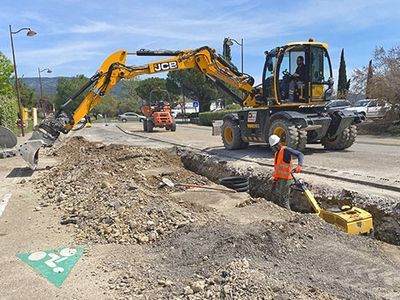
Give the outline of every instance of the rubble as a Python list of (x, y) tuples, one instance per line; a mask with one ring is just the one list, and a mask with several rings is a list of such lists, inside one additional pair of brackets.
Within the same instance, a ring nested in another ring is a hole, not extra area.
[[(362, 299), (399, 298), (397, 287), (400, 282), (397, 265), (390, 260), (380, 248), (380, 242), (367, 237), (351, 236), (311, 214), (301, 214), (283, 209), (261, 198), (250, 198), (228, 208), (236, 212), (227, 219), (222, 207), (218, 211), (209, 206), (196, 205), (179, 197), (184, 188), (176, 186), (172, 188), (161, 184), (162, 178), (167, 177), (173, 182), (200, 184), (211, 184), (208, 179), (185, 169), (173, 151), (88, 143), (81, 139), (72, 139), (67, 145), (51, 152), (65, 161), (45, 172), (35, 182), (42, 193), (41, 205), (46, 204), (61, 212), (60, 223), (73, 229), (77, 242), (88, 242), (108, 249), (96, 264), (97, 268), (109, 276), (103, 286), (105, 298), (122, 299), (318, 299)], [(259, 216), (250, 222), (235, 222), (234, 217), (243, 214)], [(209, 164), (201, 162), (203, 168), (209, 168)], [(213, 176), (221, 175), (217, 169)], [(110, 244), (103, 247), (95, 244)]]
[[(182, 168), (179, 160), (172, 152), (139, 148), (135, 148), (117, 145), (101, 146), (87, 142), (81, 138), (72, 138), (68, 144), (56, 150), (52, 150), (52, 154), (64, 157), (63, 162), (51, 169), (36, 181), (37, 188), (43, 191), (42, 202), (47, 203), (53, 203), (64, 213), (59, 224), (66, 225), (72, 224), (77, 226), (76, 239), (80, 242), (86, 242), (128, 244), (153, 242), (165, 235), (194, 221), (205, 222), (210, 217), (185, 207), (181, 203), (177, 203), (166, 193), (167, 187), (158, 185), (165, 174), (153, 175), (144, 175), (145, 171), (154, 168), (164, 167), (168, 170), (170, 178), (176, 181), (190, 183), (207, 183), (208, 180)], [(42, 207), (36, 207), (37, 212)]]

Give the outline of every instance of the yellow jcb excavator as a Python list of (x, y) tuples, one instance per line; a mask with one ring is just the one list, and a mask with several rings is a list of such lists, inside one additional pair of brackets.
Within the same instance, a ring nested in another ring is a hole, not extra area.
[[(44, 120), (35, 130), (30, 140), (20, 146), (20, 153), (32, 169), (37, 167), (39, 149), (43, 146), (51, 146), (61, 133), (67, 133), (100, 102), (103, 97), (122, 80), (145, 74), (152, 74), (185, 69), (196, 68), (217, 84), (237, 103), (244, 108), (236, 113), (227, 114), (224, 118), (222, 128), (222, 139), (225, 147), (232, 150), (246, 147), (251, 142), (267, 142), (269, 134), (279, 135), (283, 143), (294, 148), (303, 150), (307, 142), (312, 143), (321, 143), (328, 149), (342, 150), (349, 147), (353, 144), (356, 134), (355, 124), (362, 121), (363, 116), (354, 112), (341, 110), (327, 110), (325, 105), (329, 101), (333, 85), (331, 65), (327, 49), (327, 44), (311, 41), (291, 43), (265, 52), (265, 61), (261, 85), (254, 86), (254, 79), (249, 75), (240, 72), (213, 49), (206, 46), (193, 50), (181, 50), (177, 51), (161, 50), (152, 51), (143, 49), (132, 53), (122, 50), (113, 53), (104, 61), (100, 68), (79, 91), (72, 95), (52, 118)], [(128, 55), (147, 56), (163, 56), (169, 58), (139, 66), (126, 66), (125, 62)], [(75, 111), (69, 110), (70, 102), (89, 89), (87, 95)], [(302, 72), (303, 76), (299, 78), (296, 73), (296, 62), (299, 57), (303, 58)], [(230, 86), (242, 92), (243, 97), (236, 96), (226, 85)]]

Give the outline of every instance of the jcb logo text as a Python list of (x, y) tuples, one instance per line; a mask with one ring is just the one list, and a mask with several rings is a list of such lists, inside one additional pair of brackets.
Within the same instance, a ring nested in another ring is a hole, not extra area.
[(155, 72), (165, 71), (175, 69), (179, 68), (178, 67), (178, 65), (176, 61), (171, 61), (173, 62), (167, 62), (154, 64), (154, 68)]

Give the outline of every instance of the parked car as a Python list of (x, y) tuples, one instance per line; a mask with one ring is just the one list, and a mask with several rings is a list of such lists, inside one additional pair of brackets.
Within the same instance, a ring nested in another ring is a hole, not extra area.
[(347, 108), (345, 109), (348, 110), (355, 111), (365, 115), (365, 116), (370, 118), (375, 117), (383, 117), (390, 108), (390, 104), (380, 101), (376, 99), (361, 99), (363, 100), (358, 100), (353, 107)]
[(118, 115), (118, 119), (123, 122), (132, 121), (138, 121), (143, 122), (141, 121), (146, 120), (146, 117), (133, 112), (128, 112)]
[(332, 100), (328, 102), (325, 106), (327, 110), (332, 110), (343, 109), (351, 107), (351, 102), (347, 100), (339, 99), (337, 100)]

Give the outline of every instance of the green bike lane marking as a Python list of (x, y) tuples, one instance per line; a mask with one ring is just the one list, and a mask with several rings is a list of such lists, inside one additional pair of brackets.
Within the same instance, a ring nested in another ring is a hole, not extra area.
[(36, 271), (57, 287), (61, 287), (62, 284), (78, 261), (83, 254), (83, 247), (67, 248), (63, 247), (61, 248), (34, 252), (32, 253), (20, 253), (16, 255), (19, 259), (27, 264)]

